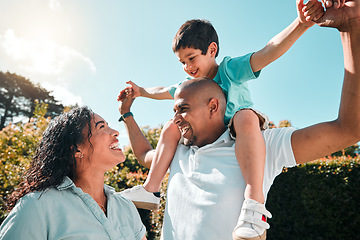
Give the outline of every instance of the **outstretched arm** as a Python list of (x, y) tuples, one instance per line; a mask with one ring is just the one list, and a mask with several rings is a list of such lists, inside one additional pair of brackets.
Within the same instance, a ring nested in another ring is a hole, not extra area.
[[(129, 116), (124, 119), (125, 126), (128, 133), (129, 138), (131, 146), (136, 157), (139, 163), (146, 168), (150, 168), (152, 160), (154, 156), (155, 151), (142, 133), (133, 116)], [(119, 111), (121, 115), (126, 114), (124, 113), (130, 112), (130, 108), (134, 100), (132, 91), (127, 91), (125, 96), (119, 106)]]
[(338, 117), (335, 121), (321, 123), (302, 129), (295, 131), (292, 136), (292, 146), (295, 158), (297, 163), (304, 163), (327, 155), (356, 143), (360, 140), (360, 43), (360, 0), (345, 0), (344, 6), (340, 8), (332, 7), (328, 9), (323, 17), (319, 21), (319, 25), (325, 27), (333, 27), (338, 29), (340, 33), (344, 55), (344, 66), (345, 70), (343, 86), (340, 107)]
[(323, 8), (321, 3), (316, 0), (310, 0), (305, 4), (302, 2), (305, 0), (297, 0), (298, 17), (286, 28), (269, 41), (266, 46), (262, 49), (254, 53), (251, 58), (250, 61), (253, 72), (256, 72), (262, 69), (272, 62), (280, 57), (296, 42), (298, 38), (306, 32), (309, 28), (315, 24), (313, 21), (317, 20), (324, 14)]
[(173, 99), (173, 98), (169, 92), (167, 87), (158, 87), (144, 88), (139, 86), (133, 82), (129, 81), (125, 83), (132, 85), (127, 87), (120, 92), (118, 96), (118, 101), (123, 101), (126, 97), (126, 92), (130, 90), (134, 91), (133, 92), (133, 98), (140, 97), (138, 96), (154, 99), (160, 100), (167, 99)]

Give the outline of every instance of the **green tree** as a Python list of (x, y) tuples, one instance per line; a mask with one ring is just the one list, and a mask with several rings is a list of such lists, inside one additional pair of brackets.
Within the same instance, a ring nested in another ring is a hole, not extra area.
[(291, 127), (292, 126), (290, 121), (288, 120), (283, 120), (279, 122), (278, 127), (280, 128), (287, 127)]
[(16, 124), (18, 125), (10, 124), (8, 125), (0, 131), (0, 205), (1, 209), (0, 214), (0, 223), (6, 217), (6, 206), (5, 204), (7, 195), (11, 193), (20, 182), (23, 174), (29, 165), (32, 157), (35, 152), (37, 144), (41, 137), (51, 118), (45, 118), (45, 114), (47, 110), (47, 104), (35, 102), (35, 107), (34, 116), (27, 124)]
[(18, 75), (7, 72), (7, 73), (0, 72), (0, 130), (5, 127), (5, 125), (12, 121), (14, 117), (19, 116), (30, 118), (35, 110), (35, 100), (42, 102), (47, 104), (47, 109), (46, 116), (55, 116), (61, 113), (64, 107), (62, 104), (57, 102), (51, 94), (51, 92), (43, 88), (38, 84), (37, 85), (33, 84), (30, 80)]

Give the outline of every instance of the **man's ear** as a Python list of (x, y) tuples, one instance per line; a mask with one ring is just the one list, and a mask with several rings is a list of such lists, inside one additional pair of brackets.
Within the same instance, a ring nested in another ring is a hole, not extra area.
[(219, 100), (215, 98), (211, 98), (208, 105), (209, 106), (210, 116), (211, 117), (212, 117), (217, 114), (218, 114), (219, 110)]
[(208, 48), (208, 53), (213, 57), (215, 57), (217, 52), (218, 48), (217, 44), (215, 42), (211, 42)]

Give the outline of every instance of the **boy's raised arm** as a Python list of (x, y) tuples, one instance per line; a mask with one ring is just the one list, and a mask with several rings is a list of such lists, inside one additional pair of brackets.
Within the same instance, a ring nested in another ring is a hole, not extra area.
[(173, 98), (169, 92), (167, 87), (153, 87), (149, 88), (142, 88), (141, 96), (149, 98), (158, 100), (169, 99), (173, 99)]
[(127, 90), (128, 91), (132, 91), (133, 92), (133, 96), (134, 98), (139, 97), (144, 97), (159, 100), (169, 99), (173, 99), (173, 98), (169, 92), (167, 87), (154, 87), (144, 88), (139, 86), (133, 82), (129, 81), (125, 83), (132, 85), (127, 87), (121, 91), (118, 97), (118, 101), (122, 101), (125, 99)]
[(316, 0), (310, 0), (305, 4), (302, 2), (305, 0), (297, 0), (297, 6), (298, 16), (291, 24), (278, 34), (270, 40), (264, 48), (254, 53), (251, 58), (250, 62), (253, 72), (256, 72), (262, 69), (272, 62), (280, 57), (296, 42), (298, 38), (302, 35), (311, 27), (316, 23), (312, 22), (317, 20), (324, 14), (324, 10), (321, 3)]
[(344, 58), (344, 66), (345, 72), (339, 112), (337, 120), (322, 123), (298, 130), (293, 133), (291, 142), (295, 158), (297, 163), (304, 163), (327, 155), (356, 143), (360, 140), (360, 43), (360, 0), (345, 0), (345, 5), (340, 8), (332, 7), (326, 10), (325, 14), (319, 21), (320, 26), (337, 28), (340, 33), (343, 48)]

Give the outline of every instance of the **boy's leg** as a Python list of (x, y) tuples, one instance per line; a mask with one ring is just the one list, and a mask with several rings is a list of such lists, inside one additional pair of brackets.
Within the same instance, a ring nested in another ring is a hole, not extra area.
[(235, 114), (232, 120), (233, 134), (236, 136), (235, 141), (235, 154), (243, 175), (246, 185), (244, 196), (245, 200), (243, 204), (238, 223), (234, 230), (233, 238), (237, 240), (250, 239), (263, 239), (267, 237), (265, 231), (268, 227), (268, 224), (264, 220), (263, 215), (271, 217), (271, 214), (266, 210), (264, 205), (263, 184), (265, 161), (266, 152), (265, 143), (261, 131), (262, 123), (263, 118), (250, 109), (242, 109)]
[(160, 189), (162, 181), (169, 167), (174, 155), (179, 141), (181, 136), (180, 132), (176, 124), (171, 121), (169, 121), (163, 128), (155, 151), (155, 155), (147, 178), (143, 186), (147, 191), (152, 192), (158, 192)]
[(261, 131), (259, 121), (259, 117), (250, 109), (239, 110), (234, 116), (233, 124), (236, 135), (235, 144), (235, 154), (243, 175), (246, 185), (246, 187), (244, 195), (245, 199), (253, 199), (260, 203), (264, 203), (263, 187), (263, 183), (265, 160), (266, 151), (265, 144)]
[(169, 167), (176, 150), (181, 135), (177, 125), (173, 124), (170, 120), (163, 128), (161, 132), (160, 138), (156, 148), (154, 158), (151, 165), (149, 173), (144, 185), (136, 186), (130, 189), (125, 190), (121, 192), (122, 196), (129, 199), (133, 201), (137, 208), (141, 208), (145, 209), (154, 210), (159, 207), (160, 199), (160, 195), (159, 191), (161, 186), (162, 181)]

